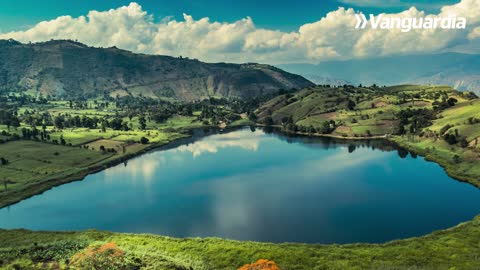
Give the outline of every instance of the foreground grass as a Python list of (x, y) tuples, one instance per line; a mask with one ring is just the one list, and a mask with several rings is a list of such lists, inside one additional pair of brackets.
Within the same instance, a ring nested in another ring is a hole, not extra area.
[(437, 269), (480, 269), (480, 216), (472, 221), (422, 237), (389, 242), (384, 244), (313, 245), (305, 244), (280, 244), (232, 241), (215, 238), (191, 238), (181, 239), (143, 234), (125, 234), (93, 231), (77, 232), (35, 232), (23, 230), (0, 230), (0, 264), (3, 269), (68, 269), (70, 258), (90, 245), (113, 242), (124, 251), (128, 260), (135, 263), (133, 269), (237, 269), (243, 265), (264, 258), (275, 261), (281, 269)]

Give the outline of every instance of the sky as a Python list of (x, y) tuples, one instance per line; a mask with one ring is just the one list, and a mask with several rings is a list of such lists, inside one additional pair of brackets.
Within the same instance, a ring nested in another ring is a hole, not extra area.
[[(342, 60), (406, 54), (436, 53), (450, 51), (470, 53), (480, 53), (480, 0), (441, 0), (437, 1), (415, 0), (304, 0), (287, 1), (275, 0), (144, 0), (130, 1), (116, 0), (105, 1), (93, 0), (43, 0), (1, 0), (0, 5), (0, 39), (12, 38), (24, 42), (36, 42), (54, 39), (74, 39), (92, 46), (108, 47), (115, 46), (135, 52), (152, 54), (181, 55), (209, 62), (263, 62), (272, 64), (293, 63), (316, 63), (328, 60)], [(415, 17), (453, 15), (467, 17), (467, 28), (460, 30), (417, 30), (402, 34), (395, 30), (354, 30), (355, 16), (357, 12), (378, 14), (383, 13), (398, 17), (411, 16)]]

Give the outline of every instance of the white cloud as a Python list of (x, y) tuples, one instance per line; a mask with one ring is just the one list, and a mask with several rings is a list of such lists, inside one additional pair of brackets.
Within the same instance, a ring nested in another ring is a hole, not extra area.
[(475, 39), (480, 38), (480, 27), (477, 27), (470, 32), (468, 37), (471, 39)]
[(454, 15), (467, 17), (467, 29), (459, 30), (413, 30), (407, 33), (400, 33), (400, 30), (374, 30), (370, 29), (356, 30), (354, 26), (356, 22), (354, 9), (339, 8), (330, 12), (318, 21), (300, 26), (297, 31), (289, 32), (276, 31), (256, 27), (253, 20), (249, 17), (233, 22), (220, 22), (212, 21), (208, 18), (195, 19), (190, 15), (184, 14), (183, 20), (174, 20), (166, 18), (156, 22), (152, 14), (145, 12), (140, 5), (136, 3), (102, 12), (90, 11), (87, 15), (74, 18), (70, 16), (62, 16), (50, 21), (41, 22), (27, 30), (0, 34), (0, 38), (11, 38), (24, 42), (46, 41), (52, 39), (74, 39), (89, 45), (106, 47), (115, 46), (136, 52), (155, 54), (181, 55), (212, 62), (216, 61), (237, 62), (264, 62), (273, 64), (295, 62), (316, 62), (333, 59), (346, 59), (387, 55), (454, 51), (456, 47), (471, 48), (469, 52), (480, 53), (480, 48), (471, 44), (477, 44), (480, 37), (480, 5), (479, 0), (463, 0), (456, 4), (442, 7), (439, 14), (428, 14), (414, 7), (390, 16), (404, 17), (411, 16), (415, 17), (436, 15), (443, 16)]

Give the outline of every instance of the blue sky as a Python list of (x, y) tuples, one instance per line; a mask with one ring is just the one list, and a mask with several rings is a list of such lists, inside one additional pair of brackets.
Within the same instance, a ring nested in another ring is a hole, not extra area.
[[(211, 62), (260, 62), (272, 64), (295, 63), (317, 63), (322, 61), (380, 57), (385, 56), (451, 52), (480, 53), (480, 0), (441, 0), (437, 1), (415, 0), (303, 0), (290, 1), (268, 0), (119, 0), (1, 0), (0, 5), (0, 39), (12, 38), (22, 42), (40, 42), (55, 39), (72, 39), (95, 47), (108, 47), (113, 46), (139, 53), (185, 56)], [(355, 29), (355, 15), (358, 11), (368, 14), (388, 13), (390, 17), (409, 18), (458, 16), (467, 18), (468, 22), (466, 29), (454, 30), (437, 29), (433, 30), (416, 29), (403, 34), (397, 29), (380, 30), (368, 29), (361, 30)]]
[[(182, 19), (182, 13), (190, 14), (195, 18), (208, 17), (216, 21), (235, 21), (250, 15), (257, 26), (267, 28), (287, 31), (291, 31), (306, 23), (317, 21), (328, 12), (334, 10), (339, 6), (360, 8), (365, 13), (398, 12), (413, 4), (429, 12), (437, 12), (442, 5), (456, 3), (456, 0), (443, 0), (435, 1), (417, 0), (413, 1), (381, 0), (340, 1), (326, 0), (297, 0), (293, 1), (271, 0), (139, 0), (135, 2), (142, 4), (143, 9), (157, 18), (172, 16), (177, 19)], [(70, 15), (74, 17), (86, 14), (90, 10), (104, 11), (128, 4), (134, 0), (12, 0), (1, 0), (0, 5), (0, 32), (4, 32), (16, 30), (23, 30), (43, 20), (50, 20), (63, 15)]]

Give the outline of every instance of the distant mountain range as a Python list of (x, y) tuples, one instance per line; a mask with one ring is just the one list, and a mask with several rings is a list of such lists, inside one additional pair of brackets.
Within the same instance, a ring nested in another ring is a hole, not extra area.
[(327, 61), (316, 65), (312, 64), (291, 64), (279, 65), (279, 67), (287, 71), (299, 74), (319, 84), (324, 84), (330, 80), (332, 84), (345, 82), (347, 83), (369, 85), (373, 84), (382, 85), (413, 84), (424, 84), (449, 85), (459, 90), (473, 91), (480, 95), (480, 55), (476, 55), (456, 53), (445, 53), (441, 54), (398, 56), (370, 59), (339, 61)]
[(67, 96), (73, 97), (77, 96), (90, 97), (102, 95), (119, 96), (129, 95), (190, 101), (214, 96), (219, 97), (232, 97), (249, 98), (276, 92), (281, 89), (287, 90), (312, 86), (313, 83), (298, 75), (292, 74), (272, 66), (252, 63), (242, 64), (214, 63), (206, 63), (193, 59), (153, 55), (138, 54), (115, 48), (96, 48), (68, 40), (55, 40), (41, 43), (23, 44), (13, 40), (0, 40), (0, 91), (21, 91), (46, 95)]

